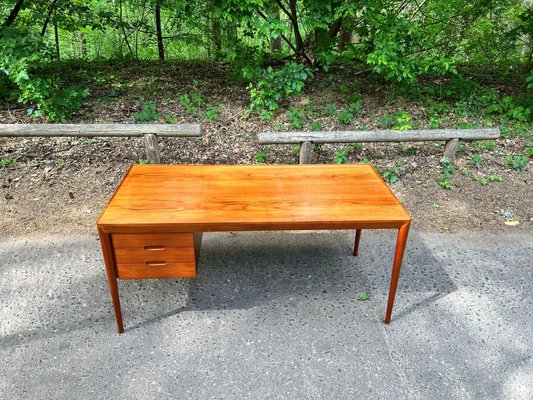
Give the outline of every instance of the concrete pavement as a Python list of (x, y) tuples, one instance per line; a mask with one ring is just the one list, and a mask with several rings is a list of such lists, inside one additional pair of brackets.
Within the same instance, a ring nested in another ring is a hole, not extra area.
[[(205, 233), (197, 280), (161, 280), (123, 281), (119, 282), (126, 333), (118, 336), (97, 237), (26, 237), (0, 238), (0, 399), (319, 399), (533, 399), (533, 234), (472, 233), (440, 234), (411, 231), (391, 324), (383, 325), (395, 237), (393, 232), (364, 230), (358, 258), (351, 256), (354, 232)], [(370, 301), (356, 300), (365, 293), (370, 293)]]

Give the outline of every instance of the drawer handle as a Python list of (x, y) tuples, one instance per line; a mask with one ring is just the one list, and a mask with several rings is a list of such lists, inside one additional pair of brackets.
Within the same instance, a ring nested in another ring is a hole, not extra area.
[(148, 261), (145, 263), (149, 266), (166, 266), (167, 264), (166, 262), (160, 261)]
[(165, 247), (163, 246), (146, 246), (145, 245), (144, 250), (149, 251), (161, 251), (165, 250)]

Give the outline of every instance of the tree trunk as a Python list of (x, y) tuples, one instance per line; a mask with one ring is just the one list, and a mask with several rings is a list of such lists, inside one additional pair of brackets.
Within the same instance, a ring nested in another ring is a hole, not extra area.
[(56, 59), (58, 61), (60, 61), (60, 54), (59, 39), (58, 28), (57, 23), (54, 23), (54, 33), (55, 41)]
[(54, 11), (55, 5), (57, 2), (57, 0), (53, 0), (51, 4), (46, 18), (43, 25), (41, 32), (41, 36), (44, 36), (46, 32), (50, 19)]
[(295, 36), (296, 52), (298, 57), (305, 57), (303, 40), (299, 28), (298, 23), (298, 19), (296, 6), (297, 0), (290, 0), (290, 11), (294, 34)]
[(221, 60), (222, 54), (221, 28), (220, 21), (216, 18), (212, 20), (211, 29), (212, 27), (211, 38), (212, 44), (214, 48), (214, 59), (217, 61)]
[(24, 2), (24, 0), (18, 0), (11, 12), (10, 14), (4, 22), (2, 27), (7, 27), (11, 26), (17, 17), (21, 9)]
[(159, 60), (162, 61), (165, 59), (164, 47), (163, 40), (161, 24), (161, 14), (160, 1), (156, 1), (155, 10), (155, 18), (156, 26), (157, 42), (158, 48)]

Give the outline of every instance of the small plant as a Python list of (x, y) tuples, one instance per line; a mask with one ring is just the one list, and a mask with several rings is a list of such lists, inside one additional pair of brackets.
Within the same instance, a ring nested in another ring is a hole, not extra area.
[(370, 300), (370, 294), (366, 293), (364, 294), (356, 300), (361, 301), (366, 301)]
[(265, 109), (272, 111), (278, 109), (282, 100), (288, 96), (300, 94), (308, 77), (313, 75), (311, 70), (298, 63), (291, 62), (276, 70), (270, 66), (266, 69), (248, 68), (243, 68), (243, 77), (251, 82), (248, 87), (250, 94), (250, 107), (251, 111)]
[(267, 155), (267, 153), (266, 149), (263, 149), (257, 153), (254, 158), (255, 162), (258, 163), (265, 163)]
[(321, 131), (323, 128), (322, 123), (319, 121), (314, 121), (311, 125), (311, 131), (317, 132), (315, 131)]
[(289, 125), (291, 128), (302, 129), (305, 124), (305, 119), (302, 114), (301, 110), (295, 107), (291, 107), (287, 113), (288, 115), (289, 121)]
[(188, 94), (184, 94), (179, 97), (180, 104), (186, 109), (188, 113), (193, 114), (197, 112), (196, 108), (193, 104), (192, 100)]
[(325, 115), (331, 117), (335, 115), (337, 111), (337, 108), (335, 104), (331, 103), (325, 106), (324, 111)]
[(298, 146), (293, 146), (291, 150), (293, 154), (297, 155), (299, 154), (301, 150), (301, 146), (297, 145)]
[(176, 121), (176, 117), (173, 115), (166, 115), (165, 118), (164, 117), (166, 123), (175, 123)]
[(453, 189), (453, 185), (449, 183), (448, 178), (453, 175), (456, 171), (455, 168), (451, 162), (447, 157), (442, 157), (440, 161), (440, 163), (443, 167), (443, 169), (442, 173), (439, 177), (438, 181), (438, 185), (444, 188), (449, 190)]
[(144, 104), (143, 110), (133, 114), (133, 118), (136, 123), (140, 123), (153, 122), (160, 118), (160, 114), (155, 103), (153, 102), (149, 102)]
[(218, 109), (214, 106), (210, 104), (207, 104), (206, 106), (205, 117), (210, 120), (215, 120), (218, 118), (219, 114), (219, 113)]
[(462, 175), (466, 176), (468, 175), (470, 171), (469, 172), (468, 168), (462, 168), (460, 172)]
[(514, 169), (517, 172), (521, 172), (527, 165), (527, 157), (523, 155), (508, 155), (510, 156), (505, 156), (503, 161), (506, 167), (510, 169)]
[(490, 175), (489, 178), (490, 182), (501, 182), (503, 181), (503, 177), (499, 175)]
[(389, 183), (393, 184), (397, 182), (399, 178), (400, 168), (397, 166), (395, 166), (391, 168), (383, 171), (382, 176), (385, 181)]
[(389, 128), (394, 125), (395, 121), (396, 120), (394, 115), (390, 114), (386, 114), (382, 116), (378, 122), (378, 124), (381, 128), (385, 129)]
[(269, 111), (265, 109), (261, 109), (259, 113), (259, 117), (262, 122), (268, 122), (272, 120), (274, 115), (272, 111)]
[(417, 153), (417, 149), (414, 147), (408, 147), (405, 152), (406, 152), (407, 155), (411, 156), (415, 156)]
[(339, 111), (337, 118), (337, 122), (341, 123), (342, 124), (347, 125), (351, 123), (354, 117), (352, 113), (347, 110), (343, 108)]
[(533, 147), (528, 147), (527, 150), (527, 154), (529, 158), (533, 158)]
[(58, 159), (58, 166), (61, 168), (63, 168), (65, 164), (65, 160), (64, 159), (60, 159), (59, 161)]
[(339, 93), (343, 94), (347, 95), (346, 94), (350, 93), (350, 89), (347, 85), (343, 84), (339, 86)]
[(348, 155), (352, 149), (351, 147), (346, 147), (342, 150), (338, 151), (335, 152), (334, 160), (334, 163), (339, 164), (343, 164), (347, 163), (348, 157)]
[(440, 207), (440, 205), (439, 204), (435, 202), (431, 202), (430, 204), (429, 202), (429, 207), (435, 209), (441, 208)]
[(487, 140), (483, 142), (483, 147), (488, 151), (493, 151), (496, 147), (496, 142), (493, 140)]
[(149, 160), (145, 159), (140, 159), (139, 162), (139, 164), (143, 165), (145, 164), (149, 164)]
[(500, 209), (499, 214), (507, 221), (512, 221), (516, 219), (516, 215), (515, 214), (512, 210)]
[(353, 149), (356, 150), (361, 150), (362, 148), (362, 143), (356, 142), (358, 143), (354, 143), (353, 145)]
[(7, 168), (11, 165), (12, 167), (16, 167), (17, 163), (16, 159), (9, 160), (7, 159), (0, 158), (0, 167), (3, 168)]
[(479, 168), (482, 158), (480, 154), (476, 153), (477, 154), (473, 154), (471, 159), (470, 162), (473, 165), (478, 168)]
[(393, 129), (398, 130), (408, 130), (412, 129), (412, 126), (408, 123), (410, 122), (411, 118), (407, 113), (403, 112), (402, 112), (396, 115), (395, 125), (391, 128)]

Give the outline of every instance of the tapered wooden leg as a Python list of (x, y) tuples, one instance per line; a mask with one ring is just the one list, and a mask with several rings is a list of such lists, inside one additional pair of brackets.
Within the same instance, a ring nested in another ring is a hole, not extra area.
[(358, 255), (358, 251), (361, 235), (361, 229), (357, 229), (356, 231), (355, 242), (354, 248), (353, 255), (356, 256)]
[(404, 253), (408, 236), (409, 229), (410, 223), (408, 222), (401, 227), (398, 232), (396, 247), (394, 258), (392, 273), (389, 292), (388, 302), (385, 320), (384, 322), (388, 324), (390, 322), (394, 301), (399, 277)]
[(118, 332), (123, 333), (124, 331), (118, 288), (116, 275), (115, 271), (114, 260), (110, 238), (110, 235), (100, 230), (98, 230), (102, 248), (110, 291), (114, 309)]

